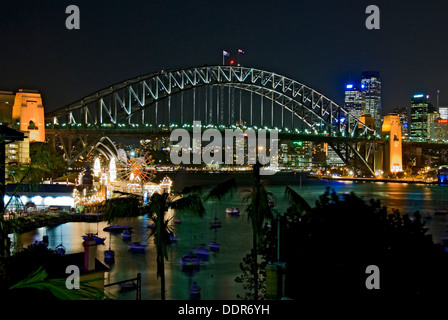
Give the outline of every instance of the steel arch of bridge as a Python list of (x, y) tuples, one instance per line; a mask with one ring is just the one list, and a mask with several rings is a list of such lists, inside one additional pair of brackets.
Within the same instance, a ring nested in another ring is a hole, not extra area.
[(200, 86), (229, 86), (252, 92), (271, 100), (282, 106), (310, 128), (342, 133), (353, 136), (368, 135), (373, 135), (374, 131), (359, 121), (346, 110), (327, 97), (313, 89), (299, 82), (272, 72), (252, 68), (237, 66), (205, 66), (193, 68), (162, 71), (131, 79), (101, 90), (67, 106), (46, 114), (46, 119), (55, 122), (66, 122), (70, 124), (92, 124), (97, 125), (107, 123), (114, 125), (124, 121), (131, 123), (131, 118), (140, 117), (140, 123), (145, 123), (145, 110), (165, 98)]

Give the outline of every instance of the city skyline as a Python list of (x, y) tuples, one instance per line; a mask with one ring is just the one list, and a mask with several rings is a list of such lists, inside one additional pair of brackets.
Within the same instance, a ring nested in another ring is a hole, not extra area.
[[(440, 106), (448, 104), (448, 95), (444, 86), (448, 79), (444, 55), (448, 45), (437, 34), (447, 29), (448, 25), (443, 16), (448, 4), (440, 3), (377, 2), (381, 15), (381, 30), (368, 30), (365, 26), (367, 1), (354, 2), (346, 1), (336, 3), (322, 0), (311, 3), (269, 1), (237, 3), (190, 2), (182, 5), (171, 1), (145, 3), (116, 1), (109, 2), (107, 6), (79, 1), (72, 3), (65, 1), (54, 3), (42, 1), (37, 4), (30, 1), (20, 1), (3, 5), (0, 26), (0, 40), (8, 44), (0, 54), (4, 64), (0, 85), (1, 90), (35, 89), (42, 93), (46, 110), (50, 111), (68, 104), (98, 90), (133, 77), (165, 69), (222, 64), (222, 51), (226, 49), (236, 60), (239, 48), (245, 52), (238, 61), (245, 66), (256, 67), (289, 77), (315, 89), (342, 106), (344, 102), (344, 85), (365, 70), (376, 70), (380, 72), (382, 83), (383, 116), (397, 107), (409, 106), (412, 95), (419, 92), (427, 92), (432, 100), (440, 89)], [(66, 7), (71, 4), (77, 5), (80, 10), (80, 30), (65, 29)], [(424, 45), (416, 47), (416, 39), (424, 39)], [(21, 10), (25, 6), (30, 10)]]

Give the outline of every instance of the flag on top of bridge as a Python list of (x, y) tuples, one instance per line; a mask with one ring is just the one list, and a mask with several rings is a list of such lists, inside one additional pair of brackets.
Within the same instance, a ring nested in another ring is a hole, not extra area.
[(240, 54), (244, 55), (245, 53), (242, 49), (238, 49), (238, 54)]
[(223, 51), (223, 56), (228, 56), (226, 57), (230, 56), (230, 53), (224, 50)]

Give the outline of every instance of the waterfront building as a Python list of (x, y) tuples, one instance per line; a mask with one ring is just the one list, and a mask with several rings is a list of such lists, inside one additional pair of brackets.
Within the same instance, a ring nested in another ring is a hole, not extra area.
[(345, 164), (343, 161), (335, 151), (329, 146), (328, 147), (327, 157), (326, 161), (327, 165), (336, 166), (344, 166)]
[(411, 103), (411, 120), (410, 135), (410, 139), (416, 141), (426, 141), (428, 133), (427, 123), (428, 119), (428, 108), (429, 104), (428, 100), (428, 96), (424, 94), (417, 94), (412, 97)]
[(345, 109), (352, 115), (358, 118), (360, 117), (363, 111), (364, 107), (363, 95), (361, 90), (356, 85), (352, 84), (347, 84), (346, 86), (344, 104)]
[(409, 135), (409, 128), (410, 130), (409, 121), (409, 117), (408, 108), (406, 107), (401, 107), (403, 108), (396, 107), (398, 108), (395, 108), (393, 113), (396, 113), (398, 116), (400, 121), (402, 136), (403, 139), (407, 139)]
[(41, 94), (35, 90), (29, 90), (19, 89), (18, 92), (6, 91), (0, 91), (0, 123), (25, 134), (23, 141), (16, 141), (5, 146), (5, 164), (7, 168), (5, 171), (5, 180), (11, 180), (10, 177), (18, 167), (29, 164), (30, 160), (30, 142), (45, 142), (45, 134), (44, 111)]
[(435, 122), (434, 127), (434, 138), (436, 141), (437, 142), (442, 142), (447, 141), (448, 143), (448, 119), (439, 119)]
[(74, 195), (75, 185), (51, 184), (39, 184), (35, 186), (31, 186), (27, 184), (7, 184), (5, 187), (5, 193), (4, 200), (7, 204), (11, 197), (14, 197), (6, 209), (12, 211), (22, 211), (27, 203), (31, 203), (36, 210), (52, 208), (69, 211), (75, 206)]
[(362, 74), (361, 86), (362, 94), (362, 98), (364, 102), (363, 106), (364, 108), (361, 113), (364, 114), (370, 114), (374, 118), (375, 128), (381, 128), (381, 114), (382, 110), (381, 97), (381, 82), (380, 77), (378, 71), (363, 71)]
[(291, 148), (291, 161), (295, 163), (296, 166), (307, 166), (311, 164), (312, 162), (312, 143), (309, 141), (302, 141), (298, 140), (296, 141), (292, 141)]
[(435, 134), (435, 129), (437, 122), (438, 121), (440, 117), (438, 112), (434, 111), (432, 112), (428, 112), (428, 138), (431, 142), (432, 141), (436, 139)]
[(440, 119), (443, 119), (448, 120), (448, 107), (440, 107), (439, 106), (438, 111), (440, 115)]
[[(374, 118), (369, 114), (362, 114), (360, 118), (359, 119), (360, 122), (364, 124), (368, 127), (372, 129), (376, 128), (375, 127), (375, 125)], [(359, 128), (362, 128), (361, 124), (360, 126), (359, 124)]]

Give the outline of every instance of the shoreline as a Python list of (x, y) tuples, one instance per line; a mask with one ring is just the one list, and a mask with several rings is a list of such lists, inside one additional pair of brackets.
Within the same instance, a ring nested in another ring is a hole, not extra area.
[(397, 183), (422, 184), (433, 185), (440, 185), (437, 181), (433, 181), (411, 180), (392, 179), (384, 178), (380, 179), (372, 178), (360, 178), (338, 177), (335, 178), (331, 177), (318, 177), (310, 175), (306, 177), (313, 179), (321, 180), (340, 181), (351, 181), (372, 182), (376, 182)]
[[(35, 229), (43, 227), (47, 227), (52, 228), (68, 222), (96, 222), (103, 221), (103, 213), (88, 213), (84, 214), (78, 213), (55, 212), (51, 213), (39, 213), (26, 216), (22, 216), (12, 219), (4, 220), (3, 223), (5, 223), (7, 229), (9, 234), (14, 233), (23, 233), (31, 231)], [(14, 223), (16, 226), (12, 227)]]

